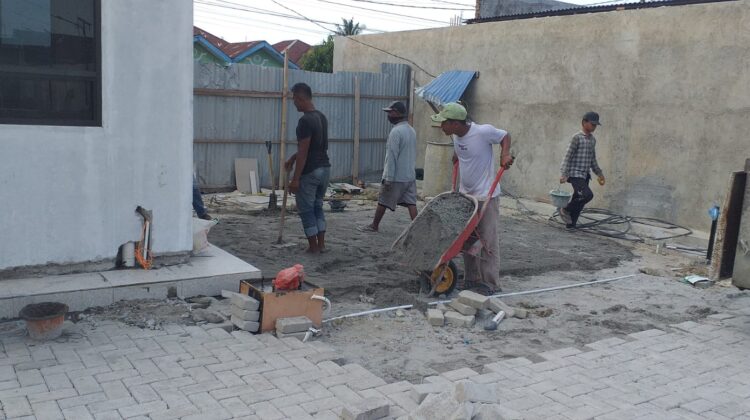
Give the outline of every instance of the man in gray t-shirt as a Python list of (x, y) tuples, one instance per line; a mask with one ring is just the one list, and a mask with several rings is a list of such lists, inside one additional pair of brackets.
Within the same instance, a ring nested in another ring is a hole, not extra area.
[(395, 101), (382, 110), (387, 112), (389, 122), (394, 125), (388, 137), (386, 148), (385, 161), (378, 204), (373, 221), (370, 225), (359, 226), (358, 230), (365, 232), (377, 232), (381, 221), (387, 208), (394, 212), (397, 205), (406, 206), (412, 220), (417, 216), (416, 202), (416, 180), (415, 173), (416, 151), (416, 133), (412, 126), (408, 124), (406, 107), (401, 101)]

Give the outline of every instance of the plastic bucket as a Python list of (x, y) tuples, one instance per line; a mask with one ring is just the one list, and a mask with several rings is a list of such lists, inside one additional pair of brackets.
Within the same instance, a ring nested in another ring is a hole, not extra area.
[(56, 302), (43, 302), (39, 303), (26, 305), (19, 313), (19, 317), (26, 321), (27, 328), (30, 338), (37, 340), (49, 340), (57, 338), (61, 335), (64, 322), (64, 317), (68, 310), (68, 305)]
[(572, 195), (571, 193), (557, 189), (555, 190), (551, 190), (549, 193), (550, 198), (553, 205), (558, 208), (562, 208), (566, 207), (570, 200)]

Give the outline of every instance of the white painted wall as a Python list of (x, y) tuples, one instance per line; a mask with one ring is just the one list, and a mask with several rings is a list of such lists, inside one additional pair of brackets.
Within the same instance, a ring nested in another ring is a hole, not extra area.
[(102, 65), (103, 127), (75, 127), (0, 125), (0, 269), (51, 263), (65, 264), (113, 259), (120, 244), (140, 237), (141, 219), (134, 211), (137, 205), (154, 210), (153, 253), (172, 253), (188, 251), (192, 248), (191, 212), (192, 152), (192, 94), (193, 72), (192, 45), (192, 3), (182, 0), (141, 0), (113, 1), (103, 0), (102, 5)]

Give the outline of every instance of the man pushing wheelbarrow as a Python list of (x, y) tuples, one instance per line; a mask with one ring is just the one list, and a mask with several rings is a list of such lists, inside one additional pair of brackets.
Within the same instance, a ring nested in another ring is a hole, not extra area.
[[(499, 212), (498, 198), (502, 191), (497, 187), (504, 170), (512, 166), (513, 158), (510, 153), (511, 141), (510, 134), (489, 124), (479, 124), (467, 121), (467, 111), (461, 104), (447, 103), (439, 113), (432, 116), (432, 120), (439, 123), (442, 131), (453, 138), (454, 150), (453, 162), (460, 174), (459, 193), (443, 193), (430, 202), (404, 233), (394, 242), (394, 248), (401, 248), (412, 266), (424, 264), (419, 257), (430, 253), (414, 253), (413, 249), (425, 249), (437, 247), (441, 257), (434, 268), (430, 267), (432, 286), (432, 292), (447, 293), (455, 284), (455, 266), (449, 268), (450, 260), (463, 250), (465, 270), (465, 287), (474, 287), (487, 294), (493, 294), (501, 289), (499, 278), (498, 257), (499, 242), (497, 231)], [(446, 242), (440, 242), (441, 236), (434, 233), (435, 229), (450, 232), (451, 225), (461, 225), (462, 229), (452, 231), (459, 236), (451, 239), (447, 248), (442, 248)], [(501, 144), (501, 169), (495, 174), (492, 144)], [(440, 289), (446, 275), (452, 276), (451, 283)], [(419, 240), (423, 233), (426, 237)], [(427, 229), (433, 233), (426, 234)]]

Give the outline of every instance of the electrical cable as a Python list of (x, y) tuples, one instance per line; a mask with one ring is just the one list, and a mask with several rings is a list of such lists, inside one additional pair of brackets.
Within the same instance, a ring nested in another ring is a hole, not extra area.
[[(371, 45), (361, 41), (355, 39), (351, 37), (347, 37), (347, 39), (360, 44), (368, 47), (382, 52), (389, 55), (403, 60), (412, 64), (429, 76), (435, 78), (436, 76), (432, 74), (415, 62), (411, 60), (401, 56), (392, 53), (377, 47)], [(270, 0), (279, 6), (284, 8), (304, 18), (317, 25), (322, 27), (321, 25), (308, 19), (303, 15), (281, 4), (276, 0)]]
[[(585, 222), (577, 224), (577, 230), (582, 230), (591, 233), (607, 237), (643, 243), (647, 240), (669, 240), (690, 235), (694, 232), (686, 227), (655, 218), (621, 215), (606, 209), (594, 208), (584, 208), (580, 217)], [(675, 231), (680, 230), (682, 231), (668, 236), (653, 237), (631, 232), (633, 223)], [(524, 206), (520, 198), (510, 193), (504, 188), (503, 194), (515, 200), (518, 210), (530, 219), (540, 222), (544, 220), (534, 216), (546, 217)], [(546, 219), (549, 224), (564, 228), (564, 224), (559, 218), (559, 209)]]
[[(348, 1), (356, 2), (371, 3), (371, 4), (391, 6), (409, 8), (427, 9), (438, 10), (453, 10), (460, 11), (469, 10), (474, 11), (474, 8), (459, 8), (437, 7), (411, 5), (399, 4), (395, 3), (381, 2), (370, 0), (350, 0)], [(325, 0), (317, 0), (322, 2), (332, 3), (332, 2)], [(357, 7), (356, 5), (351, 7)], [(338, 4), (337, 2), (333, 4)]]

